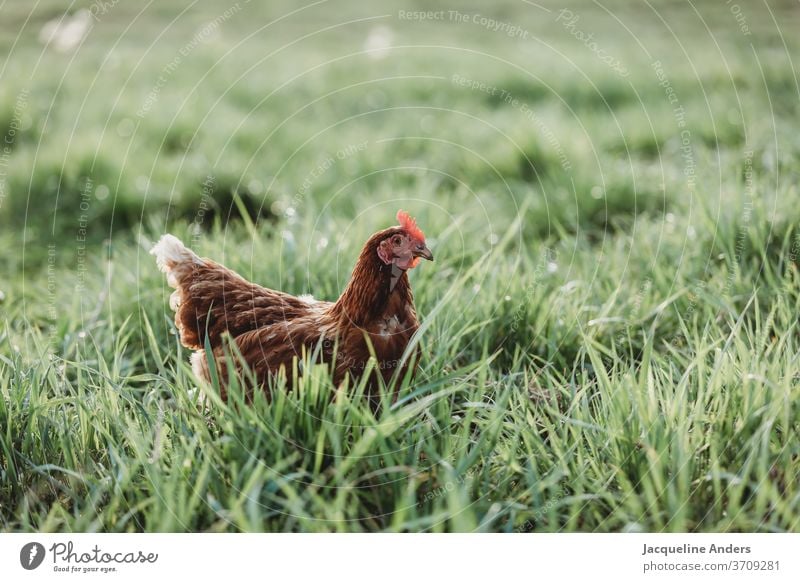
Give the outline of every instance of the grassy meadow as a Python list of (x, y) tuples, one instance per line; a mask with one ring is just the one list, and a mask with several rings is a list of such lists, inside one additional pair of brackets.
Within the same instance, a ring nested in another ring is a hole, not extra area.
[[(800, 530), (800, 270), (800, 80), (800, 11), (796, 2), (568, 0), (431, 3), (413, 0), (371, 2), (41, 0), (0, 2), (0, 531), (227, 531), (768, 532)], [(437, 259), (410, 274), (422, 325), (422, 361), (415, 381), (401, 383), (399, 400), (374, 413), (352, 385), (335, 400), (325, 369), (314, 367), (300, 381), (246, 407), (237, 391), (226, 404), (195, 380), (172, 323), (168, 286), (147, 251), (165, 231), (264, 286), (335, 300), (369, 234), (393, 224), (398, 207), (416, 216)]]

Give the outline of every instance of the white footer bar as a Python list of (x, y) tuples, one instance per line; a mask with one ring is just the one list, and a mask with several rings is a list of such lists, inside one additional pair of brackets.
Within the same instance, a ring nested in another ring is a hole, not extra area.
[(78, 580), (141, 581), (150, 577), (156, 579), (238, 581), (247, 579), (282, 580), (368, 581), (451, 580), (534, 580), (547, 576), (573, 580), (766, 580), (771, 581), (800, 580), (800, 534), (256, 534), (1, 534), (0, 539), (0, 570), (3, 580)]

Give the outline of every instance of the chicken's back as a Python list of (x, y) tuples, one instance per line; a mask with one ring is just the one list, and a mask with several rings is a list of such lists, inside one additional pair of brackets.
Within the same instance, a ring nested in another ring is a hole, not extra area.
[(164, 235), (150, 252), (156, 257), (158, 266), (167, 276), (168, 285), (176, 289), (170, 298), (170, 306), (175, 312), (175, 321), (179, 331), (182, 344), (189, 349), (203, 350), (207, 343), (213, 349), (222, 346), (222, 336), (226, 331), (234, 338), (255, 329), (304, 317), (312, 312), (312, 302), (251, 283), (233, 271), (209, 259), (201, 258), (172, 235)]

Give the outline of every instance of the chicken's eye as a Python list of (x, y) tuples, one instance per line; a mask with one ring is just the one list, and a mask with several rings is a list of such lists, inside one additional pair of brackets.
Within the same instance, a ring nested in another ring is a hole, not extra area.
[(395, 246), (399, 246), (401, 243), (401, 238), (398, 236), (396, 236), (392, 238), (392, 241)]

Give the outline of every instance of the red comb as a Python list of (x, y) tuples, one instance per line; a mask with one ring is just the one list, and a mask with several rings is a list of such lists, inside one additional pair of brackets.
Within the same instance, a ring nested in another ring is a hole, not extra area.
[(415, 220), (407, 213), (400, 209), (397, 213), (396, 217), (401, 227), (413, 238), (421, 241), (425, 241), (425, 235), (418, 227)]

